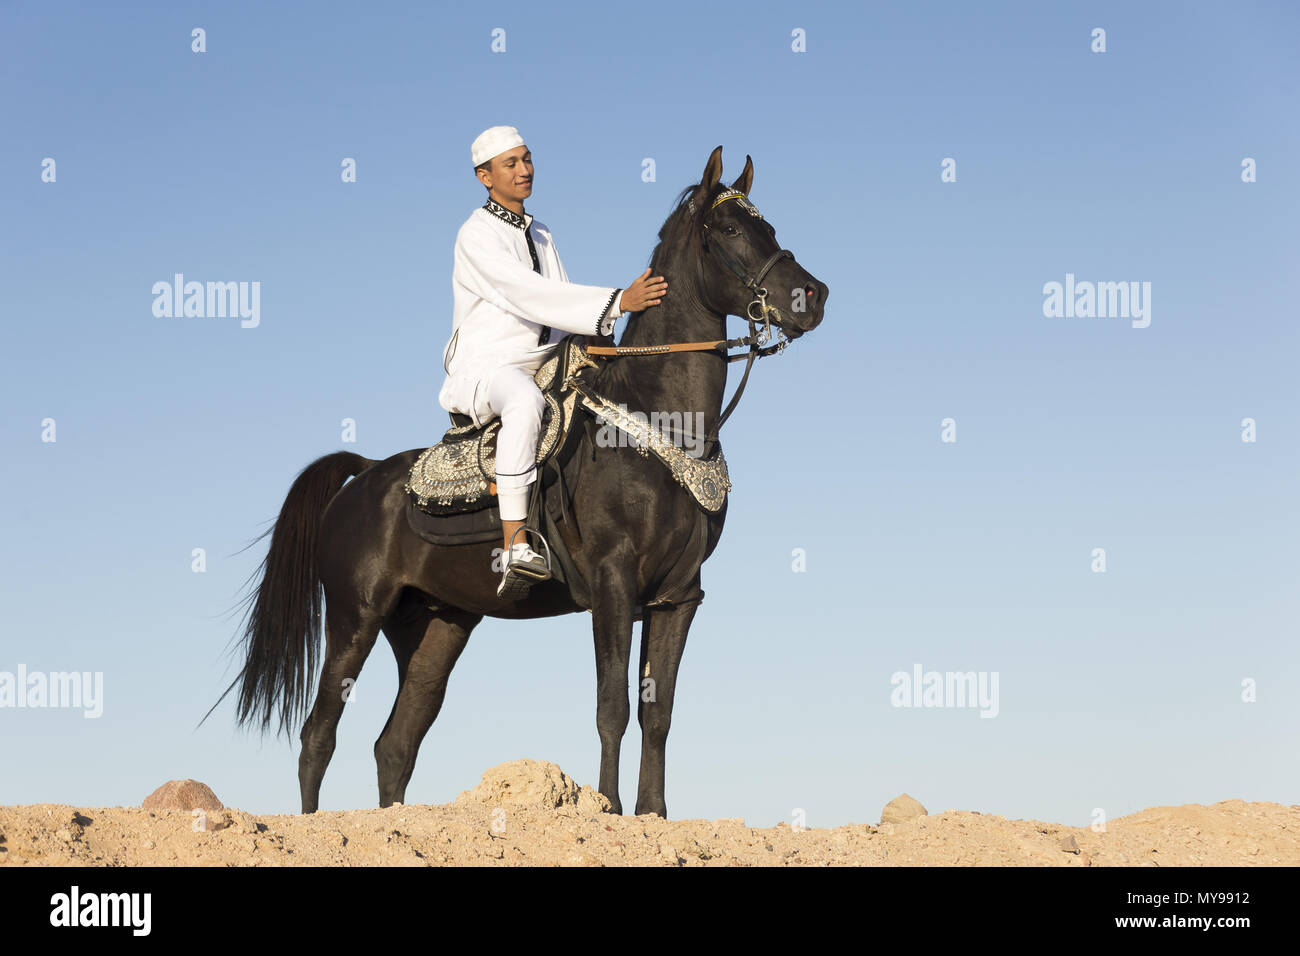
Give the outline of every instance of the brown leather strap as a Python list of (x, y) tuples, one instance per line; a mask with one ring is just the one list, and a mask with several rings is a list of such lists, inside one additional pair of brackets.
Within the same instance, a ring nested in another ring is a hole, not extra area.
[(647, 355), (689, 351), (705, 351), (714, 350), (723, 345), (727, 344), (729, 340), (715, 340), (711, 341), (664, 344), (644, 346), (613, 347), (595, 346), (586, 346), (585, 350), (588, 354), (612, 356), (627, 355)]

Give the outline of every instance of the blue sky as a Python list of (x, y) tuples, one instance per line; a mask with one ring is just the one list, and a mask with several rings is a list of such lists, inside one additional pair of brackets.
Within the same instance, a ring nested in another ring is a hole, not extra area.
[[(0, 3), (1, 438), (5, 452), (0, 510), (0, 670), (103, 672), (104, 713), (0, 708), (0, 803), (135, 804), (167, 778), (197, 777), (229, 804), (256, 812), (297, 812), (296, 743), (236, 733), (229, 702), (195, 726), (234, 675), (232, 607), (264, 547), (240, 551), (274, 517), (297, 470), (344, 446), (374, 459), (437, 441), (454, 233), (483, 197), (469, 166), (469, 143), (487, 125), (517, 125), (538, 164), (529, 211), (551, 226), (573, 281), (623, 287), (643, 269), (672, 200), (722, 143), (728, 182), (754, 156), (753, 199), (788, 248), (832, 290), (823, 326), (756, 371), (723, 437), (736, 489), (683, 661), (668, 757), (669, 815), (779, 823), (801, 807), (811, 827), (875, 821), (883, 804), (906, 790), (935, 813), (951, 807), (1081, 825), (1151, 806), (1236, 798), (1300, 803), (1297, 761), (1297, 331), (1297, 11), (1289, 4), (662, 4), (627, 15), (606, 5), (181, 3)], [(461, 659), (408, 789), (408, 802), (447, 802), (493, 764), (522, 757), (553, 760), (581, 782), (596, 783), (599, 757), (589, 617), (482, 624)], [(373, 745), (396, 695), (396, 669), (382, 640), (363, 671), (321, 793), (324, 810), (377, 805)], [(179, 272), (191, 279), (261, 282), (261, 321), (155, 317), (151, 287)], [(891, 674), (924, 670), (998, 673), (1000, 712), (891, 706)], [(1043, 285), (1077, 280), (1151, 282), (1151, 320), (1045, 317)], [(631, 813), (641, 743), (634, 719), (623, 746), (622, 797)], [(339, 181), (344, 157), (357, 160), (357, 183)], [(357, 421), (357, 443), (341, 443), (342, 419)], [(192, 28), (206, 30), (206, 53), (191, 52)], [(1106, 53), (1091, 52), (1093, 28), (1106, 29)], [(957, 442), (940, 441), (943, 419), (955, 419)], [(191, 571), (192, 549), (206, 549), (206, 572)]]

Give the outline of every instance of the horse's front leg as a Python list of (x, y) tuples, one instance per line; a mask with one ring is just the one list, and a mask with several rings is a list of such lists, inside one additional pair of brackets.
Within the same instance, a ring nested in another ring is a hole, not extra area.
[(630, 564), (608, 560), (600, 565), (593, 588), (593, 625), (597, 678), (597, 728), (601, 743), (599, 791), (609, 799), (614, 813), (623, 813), (619, 793), (619, 760), (621, 743), (630, 717), (628, 680), (634, 600)]
[(640, 659), (638, 719), (642, 734), (642, 750), (636, 809), (636, 814), (653, 813), (666, 818), (665, 777), (666, 742), (670, 728), (677, 675), (687, 636), (698, 602), (657, 610), (647, 610), (643, 626)]

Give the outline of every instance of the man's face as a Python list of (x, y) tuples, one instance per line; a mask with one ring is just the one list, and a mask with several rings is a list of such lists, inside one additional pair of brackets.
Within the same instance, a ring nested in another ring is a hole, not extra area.
[(480, 180), (494, 194), (502, 198), (521, 203), (531, 195), (533, 176), (533, 165), (531, 153), (525, 145), (521, 145), (493, 158), (490, 173), (479, 173)]

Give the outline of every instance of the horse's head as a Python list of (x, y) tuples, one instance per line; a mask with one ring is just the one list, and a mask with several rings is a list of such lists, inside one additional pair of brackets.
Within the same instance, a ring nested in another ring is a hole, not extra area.
[(722, 147), (718, 146), (710, 156), (699, 184), (684, 191), (689, 194), (683, 214), (689, 218), (689, 240), (699, 245), (699, 267), (696, 293), (702, 304), (714, 312), (748, 317), (761, 325), (765, 318), (793, 339), (816, 327), (822, 320), (829, 288), (805, 270), (788, 250), (781, 249), (774, 228), (747, 199), (753, 180), (753, 163), (748, 155), (743, 172), (728, 188), (721, 185)]

